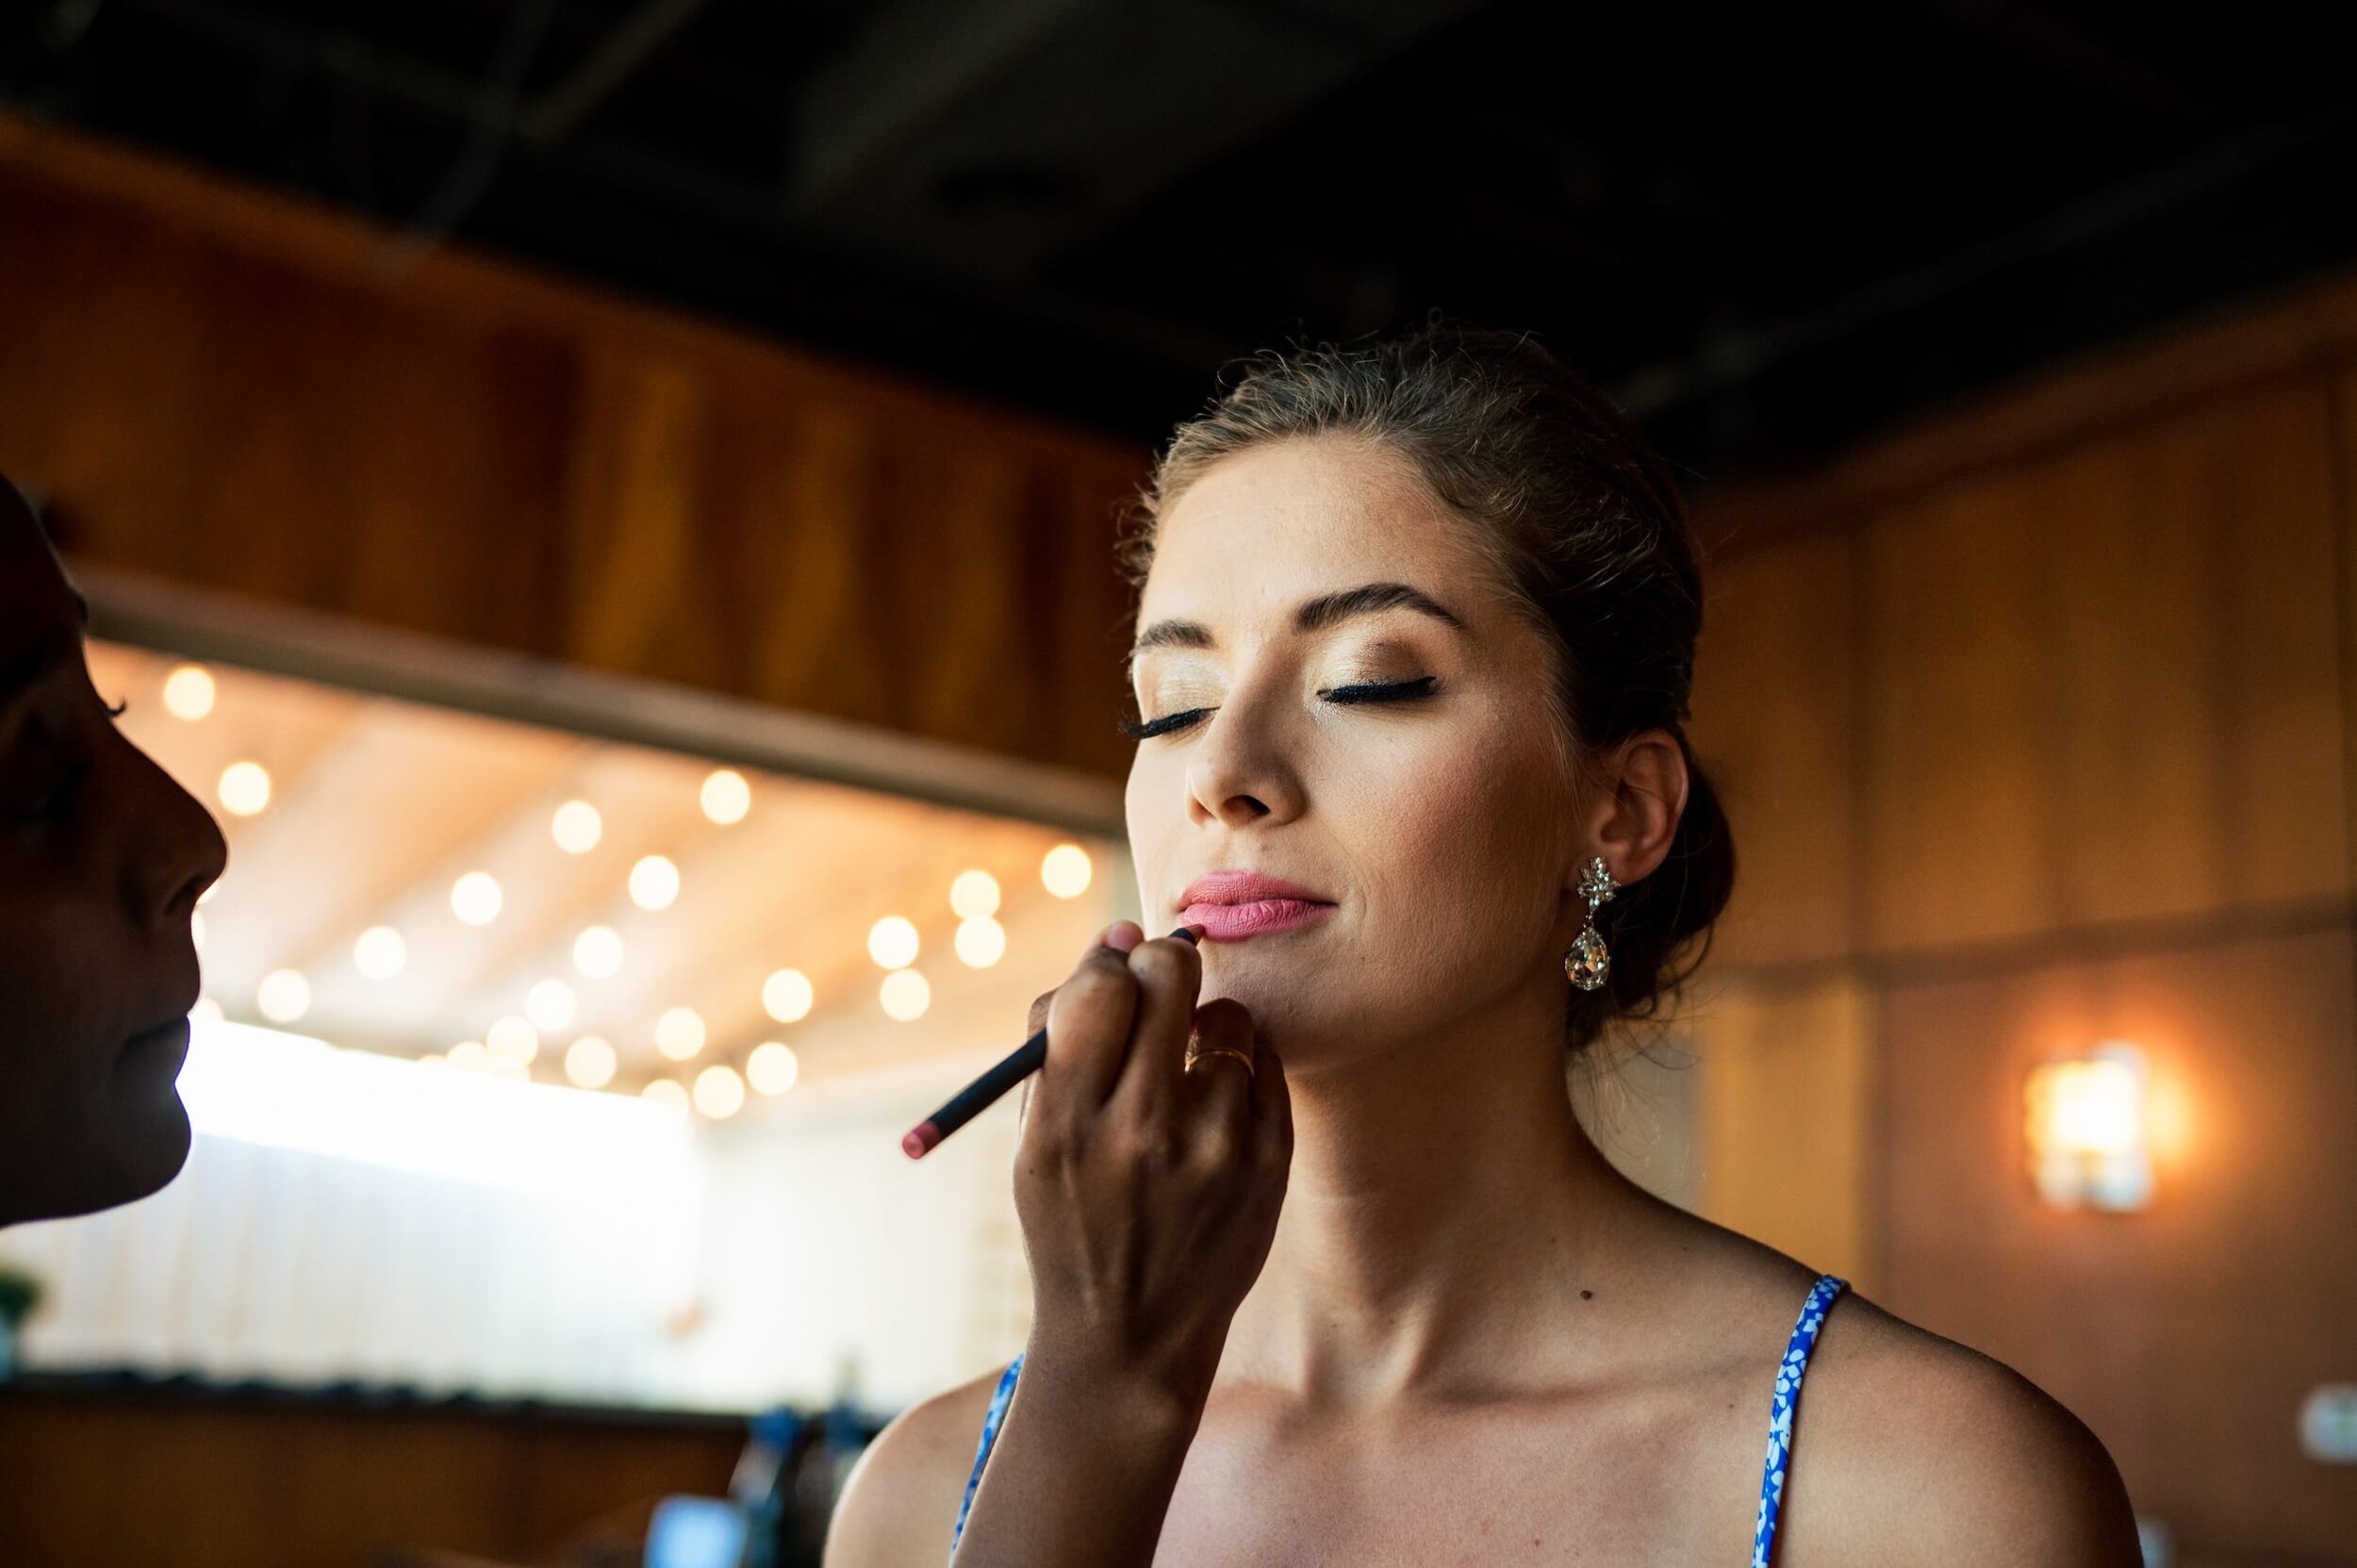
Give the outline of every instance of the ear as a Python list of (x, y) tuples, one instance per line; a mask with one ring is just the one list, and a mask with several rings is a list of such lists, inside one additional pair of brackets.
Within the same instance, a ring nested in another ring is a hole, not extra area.
[(1682, 744), (1671, 731), (1656, 728), (1634, 734), (1596, 761), (1591, 777), (1596, 783), (1587, 818), (1581, 824), (1583, 849), (1565, 883), (1567, 892), (1576, 889), (1580, 869), (1590, 855), (1601, 855), (1616, 883), (1626, 887), (1653, 872), (1666, 857), (1688, 798), (1689, 776)]

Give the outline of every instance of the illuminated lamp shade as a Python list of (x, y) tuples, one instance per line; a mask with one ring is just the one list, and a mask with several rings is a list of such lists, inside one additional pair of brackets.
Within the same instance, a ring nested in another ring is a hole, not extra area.
[(233, 762), (223, 772), (218, 783), (217, 796), (223, 807), (233, 816), (253, 817), (266, 809), (273, 792), (271, 776), (260, 764), (248, 760)]
[(954, 949), (960, 960), (974, 969), (993, 966), (1004, 954), (1007, 943), (1004, 929), (993, 918), (982, 916), (963, 920), (957, 929), (954, 939)]
[(280, 969), (266, 975), (257, 989), (256, 1005), (263, 1017), (273, 1024), (288, 1024), (299, 1020), (308, 1012), (311, 1002), (311, 989), (305, 977), (297, 970)]
[(919, 933), (912, 922), (899, 916), (887, 916), (876, 921), (868, 933), (867, 949), (873, 961), (886, 970), (901, 969), (915, 961), (919, 949)]
[(2029, 1176), (2041, 1197), (2053, 1207), (2131, 1212), (2150, 1207), (2153, 1186), (2150, 1142), (2149, 1074), (2143, 1051), (2126, 1041), (2106, 1041), (2084, 1058), (2044, 1064), (2032, 1071), (2025, 1090), (2025, 1137)]
[(780, 1042), (771, 1041), (759, 1044), (749, 1056), (746, 1065), (746, 1076), (754, 1089), (766, 1097), (780, 1095), (791, 1090), (799, 1077), (799, 1060), (791, 1048)]
[(930, 986), (924, 976), (915, 969), (903, 968), (885, 976), (879, 995), (886, 1015), (898, 1021), (913, 1021), (922, 1016), (930, 1002)]
[(681, 881), (677, 866), (666, 856), (650, 854), (635, 864), (630, 874), (628, 887), (633, 901), (645, 911), (657, 912), (667, 909), (675, 901), (680, 892)]
[(790, 967), (773, 972), (765, 982), (762, 993), (763, 1006), (769, 1016), (780, 1022), (797, 1022), (807, 1016), (814, 1006), (815, 995), (812, 983), (801, 971)]
[(997, 881), (988, 872), (981, 869), (970, 869), (960, 874), (951, 884), (949, 900), (953, 912), (963, 919), (975, 919), (994, 916), (999, 907), (1001, 893)]
[(621, 937), (612, 928), (601, 925), (585, 929), (577, 937), (572, 949), (574, 965), (585, 978), (601, 980), (611, 978), (619, 972), (624, 961), (624, 949)]
[(717, 1064), (702, 1070), (694, 1081), (693, 1098), (696, 1109), (707, 1117), (716, 1120), (724, 1119), (733, 1115), (742, 1107), (747, 1094), (744, 1081), (731, 1066)]
[(564, 802), (555, 811), (552, 819), (552, 836), (557, 847), (566, 853), (577, 855), (585, 853), (596, 848), (602, 836), (602, 815), (587, 801), (576, 800)]
[(654, 1038), (657, 1048), (665, 1057), (676, 1061), (691, 1060), (702, 1050), (706, 1038), (706, 1027), (700, 1015), (687, 1007), (675, 1007), (666, 1012), (658, 1018), (654, 1030)]
[(405, 943), (399, 932), (389, 927), (378, 926), (365, 931), (354, 943), (354, 965), (364, 977), (378, 981), (390, 980), (399, 974), (405, 965), (406, 953)]
[(569, 1082), (585, 1089), (600, 1089), (612, 1081), (617, 1067), (617, 1057), (612, 1046), (604, 1039), (594, 1035), (581, 1037), (569, 1048), (564, 1060), (565, 1072)]
[(460, 921), (470, 926), (480, 927), (487, 925), (499, 916), (503, 903), (503, 894), (498, 882), (486, 872), (471, 871), (458, 878), (453, 887), (451, 901), (453, 913)]
[(184, 665), (174, 669), (165, 682), (162, 694), (165, 707), (172, 716), (185, 721), (199, 721), (209, 716), (215, 706), (216, 691), (214, 680), (206, 668), (193, 665)]
[(732, 769), (723, 768), (714, 771), (704, 780), (700, 792), (700, 803), (708, 819), (718, 825), (732, 825), (740, 821), (748, 815), (751, 801), (750, 785), (743, 775)]
[(1043, 883), (1048, 892), (1057, 898), (1067, 899), (1078, 898), (1090, 884), (1093, 873), (1092, 862), (1086, 850), (1078, 844), (1066, 843), (1055, 846), (1043, 858), (1041, 874)]
[(687, 1090), (675, 1081), (668, 1079), (656, 1079), (647, 1083), (641, 1090), (642, 1098), (684, 1116), (687, 1108), (689, 1098)]

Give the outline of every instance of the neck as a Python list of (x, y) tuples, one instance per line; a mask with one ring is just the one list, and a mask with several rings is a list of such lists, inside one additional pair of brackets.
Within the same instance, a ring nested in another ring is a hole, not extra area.
[(1269, 1262), (1232, 1323), (1223, 1374), (1332, 1409), (1356, 1408), (1409, 1397), (1479, 1399), (1499, 1387), (1502, 1369), (1557, 1364), (1578, 1341), (1583, 1290), (1600, 1293), (1611, 1236), (1625, 1232), (1645, 1202), (1640, 1192), (1612, 1169), (1580, 1128), (1570, 1106), (1560, 1038), (1560, 989), (1538, 988), (1476, 1019), (1345, 1064), (1289, 1069), (1295, 1143), (1285, 1202)]

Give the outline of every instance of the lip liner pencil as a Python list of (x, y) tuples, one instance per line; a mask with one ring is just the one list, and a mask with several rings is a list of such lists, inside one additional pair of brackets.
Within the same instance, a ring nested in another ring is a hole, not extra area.
[[(902, 1136), (901, 1147), (911, 1160), (919, 1159), (1044, 1065), (1047, 1055), (1047, 1033), (1044, 1025), (1018, 1048), (981, 1074), (931, 1114)], [(1169, 934), (1200, 944), (1195, 927), (1182, 925)]]

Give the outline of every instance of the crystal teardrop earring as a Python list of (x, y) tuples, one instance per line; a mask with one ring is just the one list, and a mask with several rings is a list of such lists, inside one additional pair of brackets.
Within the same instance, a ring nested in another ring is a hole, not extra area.
[(1618, 887), (1601, 856), (1593, 856), (1583, 869), (1577, 891), (1590, 903), (1586, 920), (1564, 959), (1565, 973), (1574, 986), (1585, 991), (1593, 991), (1605, 985), (1609, 966), (1609, 953), (1593, 921), (1598, 905), (1614, 898)]

